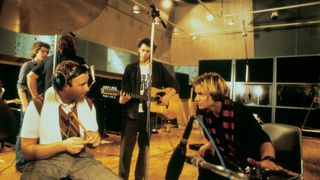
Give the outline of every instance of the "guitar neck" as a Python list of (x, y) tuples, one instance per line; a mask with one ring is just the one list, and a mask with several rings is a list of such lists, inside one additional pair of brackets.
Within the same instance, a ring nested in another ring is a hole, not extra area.
[[(129, 95), (133, 98), (141, 100), (146, 100), (144, 101), (148, 100), (148, 96), (144, 95), (142, 95), (134, 93), (129, 93)], [(151, 97), (151, 101), (155, 98)]]
[(14, 99), (10, 100), (5, 100), (6, 105), (7, 104), (10, 104), (15, 103), (16, 104), (20, 104), (20, 100), (18, 99)]
[[(103, 86), (101, 89), (101, 94), (105, 97), (110, 97), (115, 98), (113, 97), (121, 95), (122, 92), (124, 92), (126, 91), (120, 91), (115, 87), (107, 86)], [(142, 95), (135, 93), (126, 92), (126, 93), (131, 96), (131, 98), (142, 100), (144, 100), (144, 101), (148, 100), (148, 96), (144, 95)], [(150, 97), (150, 100), (153, 101), (158, 97)], [(153, 92), (152, 90), (151, 88), (151, 92)]]

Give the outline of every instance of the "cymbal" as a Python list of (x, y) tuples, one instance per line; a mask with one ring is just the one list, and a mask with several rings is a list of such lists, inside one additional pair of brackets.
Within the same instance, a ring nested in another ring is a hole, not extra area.
[(71, 32), (79, 29), (85, 26), (91, 22), (100, 14), (107, 4), (107, 0), (69, 0), (65, 1), (49, 0), (42, 0), (38, 1), (32, 0), (3, 0), (3, 3), (0, 2), (0, 26), (7, 29), (11, 30), (15, 32), (20, 32), (29, 34), (42, 35), (47, 35), (62, 34), (67, 32)]

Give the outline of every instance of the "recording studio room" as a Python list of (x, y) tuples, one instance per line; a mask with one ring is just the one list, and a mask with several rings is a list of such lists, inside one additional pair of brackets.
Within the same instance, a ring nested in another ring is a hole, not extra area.
[[(61, 0), (0, 0), (0, 179), (88, 179), (179, 179), (183, 180), (204, 179), (298, 179), (315, 180), (320, 178), (320, 12), (320, 0), (271, 0), (265, 1), (255, 0)], [(94, 175), (95, 171), (84, 171), (91, 163), (71, 173), (76, 164), (72, 164), (68, 170), (40, 177), (34, 169), (41, 168), (40, 163), (46, 161), (51, 163), (54, 158), (63, 154), (70, 158), (83, 159), (83, 153), (92, 155), (91, 160), (99, 163), (113, 178), (91, 178), (74, 175), (81, 171)], [(65, 139), (61, 127), (57, 131), (60, 138), (50, 143), (45, 140), (56, 135), (42, 129), (48, 121), (57, 117), (57, 127), (63, 118), (60, 111), (68, 116), (69, 128)], [(60, 115), (54, 116), (54, 110), (49, 108), (50, 92), (55, 93)], [(71, 138), (81, 138), (81, 148), (77, 152), (66, 147)], [(64, 43), (70, 39), (74, 55), (85, 62), (72, 59), (62, 54), (70, 51)], [(58, 68), (69, 59), (75, 68), (65, 73)], [(72, 120), (76, 121), (77, 136), (69, 135), (70, 123), (74, 126)], [(78, 87), (73, 84), (85, 76), (87, 80)], [(88, 106), (88, 114), (80, 109), (83, 102)], [(58, 143), (65, 145), (65, 149), (53, 148)], [(78, 112), (65, 110), (69, 105)], [(42, 103), (39, 110), (37, 103), (42, 96)], [(82, 119), (88, 117), (92, 125)], [(50, 63), (50, 72), (44, 69)], [(202, 177), (204, 171), (210, 173)], [(44, 77), (49, 74), (50, 80)], [(35, 131), (31, 136), (30, 129)], [(267, 143), (269, 150), (265, 151)]]

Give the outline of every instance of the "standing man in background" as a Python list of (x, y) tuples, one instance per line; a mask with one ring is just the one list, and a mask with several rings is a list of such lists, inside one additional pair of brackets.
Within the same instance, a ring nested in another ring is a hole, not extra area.
[[(31, 70), (33, 67), (41, 63), (47, 56), (49, 52), (50, 47), (49, 44), (39, 41), (33, 43), (31, 51), (32, 51), (32, 55), (31, 56), (32, 60), (24, 63), (21, 67), (17, 83), (17, 87), (18, 93), (21, 103), (21, 120), (20, 124), (22, 124), (24, 113), (26, 110), (29, 103), (32, 98), (27, 85), (27, 75)], [(24, 160), (21, 152), (20, 145), (20, 139), (19, 135), (18, 135), (16, 143), (16, 168), (18, 171), (22, 171), (24, 164)], [(39, 78), (36, 83), (37, 87), (37, 91), (40, 93), (43, 93), (43, 82), (41, 82)]]
[[(151, 43), (149, 38), (144, 38), (138, 41), (138, 48), (139, 62), (137, 62), (127, 65), (123, 76), (121, 85), (122, 89), (122, 93), (119, 99), (119, 103), (124, 105), (122, 116), (121, 139), (119, 171), (119, 176), (126, 180), (129, 178), (130, 167), (132, 155), (138, 133), (138, 143), (139, 149), (138, 160), (136, 161), (135, 178), (137, 180), (144, 179), (146, 158), (145, 155), (146, 147), (148, 139), (148, 132), (146, 132), (147, 113), (146, 102), (131, 98), (130, 93), (133, 93), (142, 95), (146, 95), (149, 81), (150, 63), (150, 45)], [(161, 63), (153, 61), (152, 68), (152, 87), (161, 88), (170, 88), (168, 92), (160, 99), (162, 104), (168, 105), (171, 96), (172, 96), (180, 90), (180, 85), (171, 75)], [(150, 126), (155, 118), (155, 113), (150, 114)], [(154, 45), (154, 50), (156, 49), (156, 45)]]
[[(43, 79), (44, 85), (44, 91), (46, 91), (51, 85), (51, 77), (53, 70), (54, 62), (53, 55), (46, 59), (40, 64), (34, 67), (27, 76), (28, 83), (28, 87), (33, 98), (40, 94), (37, 90), (37, 79)], [(57, 47), (58, 51), (56, 53), (56, 65), (55, 67), (60, 63), (65, 60), (71, 60), (76, 62), (80, 64), (85, 64), (85, 60), (83, 58), (76, 55), (76, 51), (74, 43), (73, 37), (68, 35), (64, 35), (60, 38), (59, 38)]]

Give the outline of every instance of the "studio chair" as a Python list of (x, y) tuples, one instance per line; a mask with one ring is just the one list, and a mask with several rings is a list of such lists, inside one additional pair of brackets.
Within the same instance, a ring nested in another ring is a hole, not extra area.
[(301, 129), (295, 126), (277, 123), (267, 123), (262, 125), (263, 130), (269, 135), (276, 152), (276, 158), (279, 164), (284, 166), (284, 167), (301, 175), (302, 177), (303, 173), (303, 169), (302, 150), (302, 136)]

